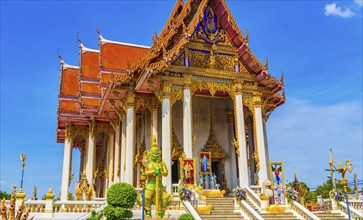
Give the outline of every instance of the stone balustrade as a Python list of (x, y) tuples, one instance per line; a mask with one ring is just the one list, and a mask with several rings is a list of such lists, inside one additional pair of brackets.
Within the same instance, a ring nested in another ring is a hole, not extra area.
[(261, 187), (261, 186), (256, 185), (253, 185), (249, 186), (251, 190), (255, 192), (255, 194), (260, 195), (262, 190)]
[(358, 210), (363, 210), (363, 200), (349, 200), (349, 204), (351, 208), (352, 207)]
[[(362, 220), (363, 218), (363, 210), (358, 210), (353, 207), (350, 206), (349, 208), (350, 210), (350, 215), (352, 220)], [(342, 212), (348, 214), (347, 210), (347, 206), (346, 203), (341, 201), (341, 202), (338, 203), (338, 209)]]
[(256, 191), (247, 186), (243, 189), (245, 189), (247, 193), (247, 198), (250, 199), (251, 202), (259, 209), (261, 209), (261, 200), (258, 195), (260, 194), (256, 194)]
[(240, 209), (241, 216), (242, 214), (245, 218), (246, 219), (263, 219), (252, 207), (248, 205), (246, 201), (242, 200), (240, 202), (241, 205), (239, 211)]
[(299, 203), (295, 201), (293, 201), (291, 205), (291, 210), (292, 210), (302, 217), (303, 219), (308, 220), (320, 220), (320, 218), (319, 218), (303, 206)]

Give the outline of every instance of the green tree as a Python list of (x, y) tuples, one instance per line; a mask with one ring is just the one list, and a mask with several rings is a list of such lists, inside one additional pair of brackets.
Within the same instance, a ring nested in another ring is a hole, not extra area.
[(11, 194), (9, 194), (4, 191), (0, 191), (0, 200), (5, 198), (5, 200), (10, 200), (11, 198)]
[[(316, 195), (320, 195), (324, 198), (329, 198), (329, 192), (333, 191), (333, 186), (332, 179), (328, 179), (326, 182), (321, 185), (319, 185), (315, 191)], [(343, 185), (342, 185), (340, 180), (336, 180), (336, 183), (337, 191), (343, 191)], [(348, 192), (352, 190), (349, 187), (348, 186), (347, 188)]]

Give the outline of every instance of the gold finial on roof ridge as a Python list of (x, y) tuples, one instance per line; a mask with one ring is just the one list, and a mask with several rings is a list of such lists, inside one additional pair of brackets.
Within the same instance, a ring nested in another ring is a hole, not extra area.
[(104, 39), (103, 38), (100, 31), (99, 30), (97, 26), (96, 31), (98, 35), (98, 39), (100, 40)]
[(249, 31), (250, 30), (246, 29), (246, 33), (244, 37), (244, 40), (247, 46), (248, 46), (249, 42)]
[(82, 42), (79, 37), (79, 32), (77, 32), (76, 37), (77, 37), (77, 41), (80, 43), (79, 48), (83, 48), (83, 46)]
[(269, 60), (267, 56), (264, 64), (264, 69), (267, 70), (268, 70), (268, 62)]
[(59, 50), (60, 52), (60, 48), (59, 47), (57, 51), (58, 57), (60, 60), (60, 65), (63, 65), (64, 63), (64, 59), (63, 61), (62, 55), (61, 57)]

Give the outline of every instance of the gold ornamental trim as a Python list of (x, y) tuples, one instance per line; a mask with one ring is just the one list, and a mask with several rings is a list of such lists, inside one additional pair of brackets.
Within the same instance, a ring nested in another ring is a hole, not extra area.
[(176, 160), (180, 158), (180, 157), (184, 152), (183, 148), (180, 143), (174, 131), (174, 129), (172, 129), (172, 160)]

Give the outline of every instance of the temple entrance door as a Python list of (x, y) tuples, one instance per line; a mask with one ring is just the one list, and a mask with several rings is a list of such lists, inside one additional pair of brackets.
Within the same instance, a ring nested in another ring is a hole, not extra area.
[(221, 168), (220, 165), (220, 161), (218, 160), (216, 161), (212, 161), (212, 175), (216, 175), (217, 179), (216, 183), (221, 184), (220, 182), (221, 178), (220, 172)]
[(179, 161), (177, 160), (172, 160), (173, 164), (172, 165), (171, 171), (172, 169), (172, 182), (173, 184), (178, 183), (179, 179), (180, 179), (179, 174)]
[(217, 179), (216, 183), (218, 183), (223, 189), (225, 186), (225, 182), (224, 178), (225, 178), (224, 168), (225, 162), (224, 164), (224, 159), (220, 159), (216, 160), (213, 160), (212, 163), (212, 174), (215, 175), (216, 175)]

